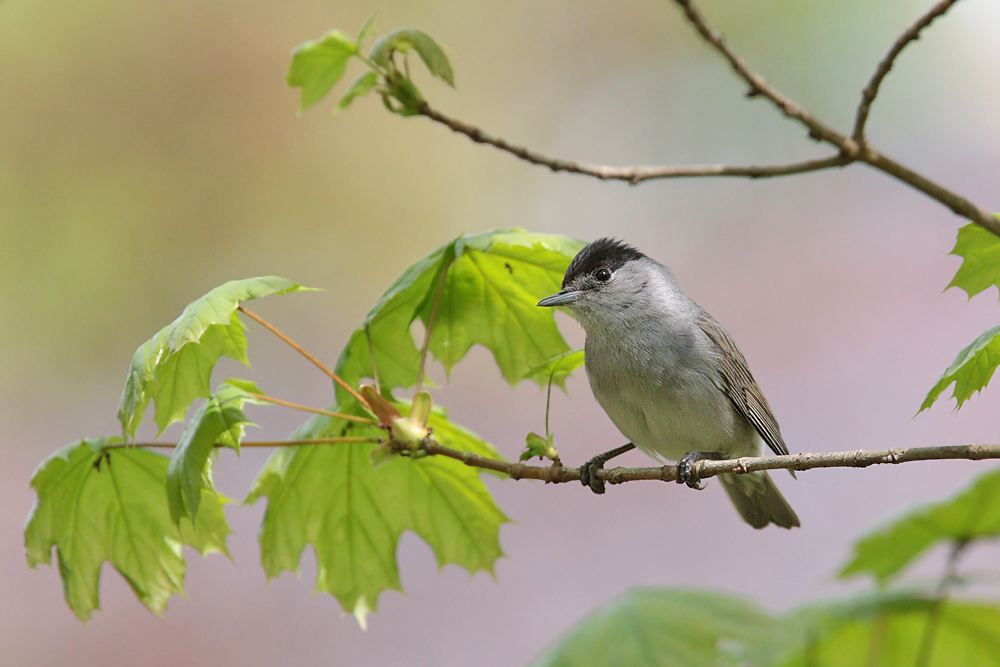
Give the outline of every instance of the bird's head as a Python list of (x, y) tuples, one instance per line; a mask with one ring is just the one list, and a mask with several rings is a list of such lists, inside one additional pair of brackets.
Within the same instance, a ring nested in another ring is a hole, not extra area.
[(590, 243), (577, 254), (568, 267), (560, 291), (540, 301), (537, 305), (543, 307), (564, 306), (571, 310), (586, 327), (588, 321), (596, 323), (606, 319), (619, 318), (641, 300), (649, 282), (651, 268), (655, 263), (634, 247), (614, 238), (605, 237)]

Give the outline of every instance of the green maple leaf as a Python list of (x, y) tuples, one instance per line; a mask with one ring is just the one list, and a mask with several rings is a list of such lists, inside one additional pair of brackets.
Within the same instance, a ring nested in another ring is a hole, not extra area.
[(605, 665), (624, 667), (716, 667), (721, 665), (750, 664), (726, 659), (725, 651), (737, 652), (771, 632), (776, 622), (745, 600), (710, 592), (662, 589), (635, 589), (589, 614), (555, 642), (531, 663), (531, 667), (587, 667)]
[(956, 286), (966, 291), (970, 298), (993, 286), (1000, 286), (1000, 237), (974, 223), (969, 223), (959, 229), (956, 245), (950, 253), (964, 258), (962, 264), (948, 287)]
[(980, 391), (986, 387), (1000, 363), (1000, 325), (986, 331), (959, 353), (955, 359), (928, 394), (920, 407), (920, 411), (929, 408), (950, 385), (954, 383), (953, 397), (957, 400), (957, 408), (961, 408), (964, 402), (971, 398), (973, 394)]
[(175, 448), (167, 470), (166, 489), (171, 518), (178, 524), (183, 516), (194, 522), (204, 490), (212, 490), (209, 457), (217, 443), (239, 452), (239, 443), (243, 436), (246, 425), (252, 425), (243, 412), (244, 402), (263, 403), (250, 396), (248, 392), (263, 394), (254, 383), (241, 380), (227, 380), (195, 414), (187, 424)]
[(119, 406), (118, 415), (125, 435), (134, 435), (151, 399), (156, 405), (155, 421), (160, 433), (173, 422), (181, 420), (191, 403), (198, 397), (208, 398), (210, 394), (210, 376), (216, 362), (224, 355), (248, 365), (244, 329), (238, 318), (236, 309), (241, 301), (306, 289), (286, 279), (275, 277), (261, 277), (228, 282), (188, 305), (179, 317), (138, 348), (133, 358)]
[(106, 445), (122, 442), (119, 438), (83, 440), (60, 449), (43, 462), (32, 477), (31, 484), (38, 496), (25, 527), (26, 556), (30, 567), (51, 563), (51, 551), (55, 547), (66, 600), (79, 620), (87, 620), (94, 609), (99, 609), (99, 578), (102, 564), (107, 561), (126, 579), (141, 602), (159, 616), (173, 593), (184, 593), (183, 582), (186, 567), (182, 546), (187, 544), (203, 554), (218, 552), (228, 555), (225, 541), (229, 531), (222, 508), (225, 500), (209, 489), (203, 490), (198, 526), (184, 519), (178, 526), (170, 519), (165, 488), (168, 458), (137, 448), (105, 449)]
[[(260, 472), (245, 502), (252, 503), (262, 496), (269, 498), (259, 536), (262, 564), (268, 577), (276, 577), (284, 570), (298, 572), (300, 558), (307, 544), (312, 544), (317, 563), (316, 590), (332, 593), (346, 610), (355, 614), (363, 625), (366, 612), (377, 610), (377, 599), (382, 590), (401, 590), (395, 551), (402, 531), (412, 530), (431, 546), (440, 567), (452, 562), (473, 573), (482, 570), (492, 573), (495, 562), (502, 554), (499, 544), (499, 526), (508, 520), (499, 510), (474, 469), (442, 456), (415, 460), (395, 456), (374, 469), (369, 459), (375, 444), (347, 443), (330, 445), (281, 448), (273, 454)], [(456, 449), (499, 458), (494, 448), (451, 423), (439, 412), (434, 412), (428, 422), (440, 443)], [(296, 432), (291, 439), (323, 437), (385, 435), (377, 428), (318, 415)]]
[[(585, 243), (561, 236), (512, 230), (461, 236), (408, 267), (376, 303), (359, 329), (353, 333), (337, 364), (336, 372), (350, 384), (374, 377), (368, 340), (372, 340), (380, 383), (387, 391), (398, 387), (409, 388), (416, 384), (420, 355), (409, 328), (418, 317), (427, 325), (441, 284), (441, 291), (429, 345), (430, 353), (449, 370), (463, 358), (474, 344), (481, 344), (491, 350), (504, 378), (513, 385), (522, 380), (528, 370), (570, 350), (555, 324), (553, 309), (537, 308), (537, 301), (559, 290), (567, 265)], [(345, 393), (337, 393), (341, 405), (350, 401)], [(442, 285), (441, 273), (448, 269)]]
[(842, 569), (839, 576), (846, 577), (868, 573), (882, 583), (896, 575), (928, 549), (943, 542), (963, 542), (1000, 536), (1000, 471), (994, 471), (981, 476), (970, 488), (961, 492), (952, 499), (915, 510), (862, 538), (855, 543), (851, 559)]

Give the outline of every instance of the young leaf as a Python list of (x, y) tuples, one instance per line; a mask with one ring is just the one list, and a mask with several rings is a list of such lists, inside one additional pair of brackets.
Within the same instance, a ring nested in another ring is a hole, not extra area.
[(359, 49), (360, 49), (375, 30), (374, 22), (376, 17), (376, 13), (374, 13), (366, 19), (359, 32), (356, 42)]
[[(346, 611), (353, 612), (363, 624), (364, 614), (377, 609), (377, 597), (384, 589), (401, 590), (395, 551), (402, 531), (411, 530), (427, 542), (436, 555), (439, 566), (454, 562), (472, 573), (482, 570), (492, 573), (495, 561), (502, 555), (498, 541), (499, 526), (507, 520), (494, 503), (475, 470), (456, 461), (436, 456), (415, 460), (394, 456), (375, 469), (368, 458), (377, 445), (348, 443), (327, 446), (308, 446), (278, 449), (262, 468), (245, 502), (252, 503), (262, 496), (269, 498), (260, 534), (262, 564), (268, 577), (276, 577), (284, 570), (298, 571), (300, 558), (307, 544), (312, 544), (317, 563), (316, 590), (332, 593)], [(381, 429), (318, 415), (297, 431), (292, 439), (353, 435), (383, 435)], [(461, 432), (440, 415), (432, 413), (429, 423), (444, 445), (446, 431)], [(455, 438), (448, 440), (448, 446), (482, 454), (494, 453), (491, 447)]]
[(737, 653), (773, 630), (777, 622), (744, 600), (709, 592), (661, 589), (634, 589), (591, 613), (556, 641), (531, 663), (531, 667), (585, 667), (607, 665), (619, 667), (712, 667), (741, 664), (728, 658), (728, 654)]
[(551, 433), (545, 438), (531, 431), (525, 438), (526, 446), (518, 459), (522, 462), (537, 456), (543, 458), (554, 459), (559, 455), (554, 446), (554, 435)]
[(224, 355), (248, 365), (245, 334), (236, 312), (239, 302), (271, 295), (282, 294), (308, 289), (285, 279), (276, 277), (261, 277), (228, 282), (188, 305), (179, 318), (159, 331), (154, 337), (139, 347), (134, 356), (117, 412), (125, 434), (133, 436), (151, 399), (156, 403), (155, 421), (160, 433), (173, 422), (181, 420), (191, 403), (198, 397), (208, 398), (210, 394), (210, 376), (216, 362)]
[(957, 409), (975, 393), (980, 391), (986, 387), (1000, 362), (1000, 325), (986, 331), (959, 353), (955, 359), (928, 394), (920, 407), (920, 411), (931, 407), (946, 388), (954, 383), (953, 397), (957, 400)]
[(565, 379), (574, 371), (584, 364), (585, 360), (584, 349), (564, 353), (549, 359), (542, 364), (529, 369), (523, 379), (539, 378), (546, 382), (550, 380), (565, 391)]
[(432, 75), (444, 81), (454, 88), (454, 79), (453, 72), (448, 59), (441, 47), (427, 34), (417, 29), (411, 28), (399, 28), (380, 38), (373, 47), (369, 55), (371, 60), (384, 68), (389, 69), (393, 52), (398, 51), (405, 54), (415, 50), (423, 61)]
[(370, 92), (378, 83), (379, 79), (377, 73), (370, 70), (361, 74), (354, 80), (337, 105), (337, 110), (341, 111), (345, 109), (358, 97), (362, 97)]
[(158, 615), (165, 609), (168, 598), (174, 593), (183, 593), (185, 566), (182, 545), (189, 545), (204, 555), (215, 551), (228, 555), (225, 542), (229, 531), (222, 509), (223, 499), (211, 490), (202, 491), (200, 519), (196, 527), (184, 519), (178, 528), (170, 519), (165, 488), (168, 458), (136, 448), (104, 449), (106, 445), (121, 442), (118, 438), (84, 440), (64, 447), (42, 462), (30, 482), (38, 497), (25, 526), (25, 543), (28, 565), (50, 564), (52, 547), (56, 550), (67, 603), (80, 620), (87, 620), (94, 609), (99, 609), (99, 577), (102, 564), (107, 560), (126, 579), (141, 602)]
[(925, 507), (909, 513), (886, 526), (870, 533), (855, 543), (852, 557), (839, 574), (843, 578), (867, 573), (882, 583), (896, 575), (919, 556), (935, 545), (943, 542), (967, 541), (1000, 536), (1000, 469), (980, 477), (973, 485), (950, 500)]
[(239, 452), (239, 443), (244, 434), (245, 425), (251, 424), (243, 412), (244, 402), (259, 404), (264, 403), (248, 395), (248, 390), (253, 393), (261, 393), (254, 383), (242, 380), (229, 380), (220, 386), (212, 396), (195, 414), (185, 428), (170, 459), (167, 471), (166, 488), (171, 519), (178, 524), (183, 516), (195, 521), (204, 490), (213, 490), (210, 472), (209, 457), (216, 442)]
[(966, 291), (970, 299), (993, 285), (1000, 287), (1000, 237), (974, 223), (969, 223), (959, 229), (956, 244), (950, 254), (962, 257), (963, 263), (948, 287), (956, 286)]
[(358, 44), (339, 31), (331, 30), (319, 39), (302, 43), (293, 50), (291, 63), (287, 76), (288, 86), (301, 88), (300, 111), (304, 111), (322, 99), (342, 77), (350, 58), (358, 54)]

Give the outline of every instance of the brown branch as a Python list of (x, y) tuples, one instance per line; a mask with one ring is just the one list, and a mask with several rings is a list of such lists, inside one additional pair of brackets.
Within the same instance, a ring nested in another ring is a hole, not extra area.
[(1000, 221), (965, 198), (873, 149), (863, 138), (863, 128), (878, 88), (901, 50), (919, 36), (920, 31), (958, 0), (942, 0), (903, 34), (881, 64), (864, 92), (853, 137), (840, 133), (803, 109), (768, 83), (729, 48), (723, 35), (711, 26), (691, 0), (675, 0), (698, 33), (727, 60), (732, 68), (749, 86), (748, 96), (766, 98), (785, 116), (803, 125), (811, 138), (837, 148), (838, 154), (830, 157), (776, 165), (729, 166), (721, 165), (643, 166), (606, 166), (551, 157), (508, 141), (467, 122), (447, 116), (424, 102), (418, 109), (420, 114), (451, 129), (477, 143), (487, 144), (523, 160), (552, 170), (589, 176), (604, 180), (616, 180), (637, 184), (648, 180), (699, 177), (730, 177), (767, 178), (812, 172), (862, 162), (899, 180), (944, 205), (955, 213), (1000, 236)]
[(823, 123), (777, 91), (761, 76), (751, 70), (727, 45), (724, 37), (709, 24), (691, 0), (674, 0), (682, 9), (686, 17), (704, 39), (716, 49), (728, 61), (732, 68), (749, 86), (748, 97), (762, 96), (769, 100), (787, 117), (797, 121), (807, 127), (812, 138), (835, 146), (846, 155), (854, 155), (857, 151), (857, 146), (853, 140), (845, 136)]
[(790, 163), (771, 165), (730, 166), (722, 165), (658, 166), (616, 166), (600, 165), (551, 157), (508, 141), (467, 122), (451, 117), (435, 109), (425, 102), (419, 109), (421, 115), (446, 126), (455, 132), (464, 135), (474, 142), (492, 146), (533, 164), (545, 167), (554, 172), (563, 172), (589, 176), (604, 180), (624, 181), (634, 185), (650, 180), (702, 177), (742, 177), (756, 179), (783, 176), (820, 170), (847, 165), (854, 160), (841, 155)]
[(361, 405), (370, 410), (370, 407), (363, 397), (353, 388), (311, 354), (265, 320), (244, 308), (241, 304), (237, 309), (260, 324), (302, 355), (333, 380), (352, 395)]
[[(789, 455), (768, 457), (747, 457), (719, 461), (703, 460), (694, 464), (693, 471), (699, 478), (704, 479), (727, 473), (744, 474), (757, 471), (783, 469), (802, 471), (817, 468), (846, 467), (866, 467), (878, 464), (896, 464), (914, 461), (960, 459), (974, 460), (1000, 459), (1000, 445), (972, 444), (872, 451), (860, 450), (834, 453)], [(423, 446), (429, 455), (440, 455), (460, 461), (469, 466), (503, 473), (514, 479), (535, 479), (551, 483), (565, 483), (579, 480), (579, 469), (556, 466), (538, 466), (490, 459), (482, 456), (445, 447), (429, 439)], [(676, 468), (673, 464), (660, 467), (636, 468), (617, 468), (596, 471), (598, 478), (612, 484), (643, 480), (676, 481)]]
[(852, 135), (854, 140), (859, 144), (865, 144), (864, 130), (869, 114), (871, 105), (878, 94), (881, 84), (892, 68), (896, 59), (907, 45), (919, 39), (921, 31), (928, 27), (935, 20), (946, 13), (958, 0), (943, 0), (936, 4), (907, 29), (896, 41), (890, 50), (880, 63), (862, 93), (862, 98), (856, 113), (856, 119)]

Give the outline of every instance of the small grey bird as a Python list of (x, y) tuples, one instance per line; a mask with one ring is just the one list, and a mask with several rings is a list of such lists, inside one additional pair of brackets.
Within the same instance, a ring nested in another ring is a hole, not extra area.
[[(597, 456), (581, 467), (581, 481), (597, 493), (604, 493), (604, 484), (594, 474), (607, 460), (636, 447), (655, 459), (677, 461), (678, 481), (694, 488), (703, 488), (691, 468), (696, 461), (707, 458), (722, 459), (761, 455), (765, 443), (776, 455), (788, 454), (777, 422), (741, 351), (721, 325), (680, 290), (670, 270), (622, 241), (604, 237), (586, 246), (572, 261), (564, 277), (561, 291), (537, 303), (541, 307), (567, 306), (586, 331), (585, 367), (594, 396), (620, 431), (631, 443)], [(799, 519), (765, 471), (746, 474), (723, 474), (719, 479), (741, 517), (757, 530), (771, 523), (786, 528), (799, 527)]]

